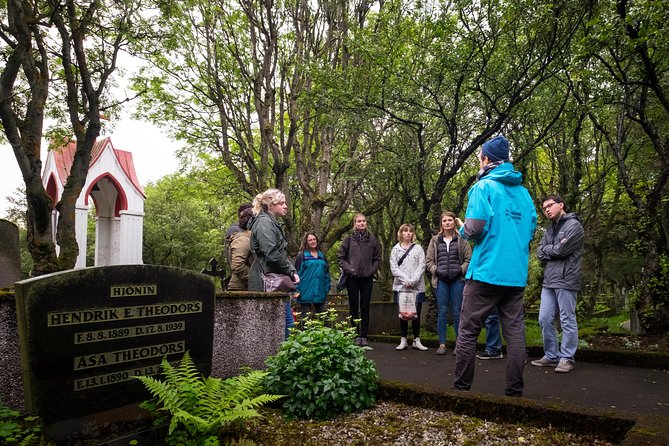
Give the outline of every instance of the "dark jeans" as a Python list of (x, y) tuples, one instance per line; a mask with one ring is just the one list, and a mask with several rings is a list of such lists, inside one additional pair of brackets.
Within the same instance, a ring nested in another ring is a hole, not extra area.
[(504, 329), (504, 335), (507, 345), (506, 381), (505, 394), (509, 396), (521, 396), (524, 388), (523, 373), (527, 355), (526, 351), (523, 301), (524, 287), (515, 287), (499, 286), (477, 281), (468, 281), (464, 289), (462, 310), (456, 348), (456, 363), (454, 377), (454, 388), (461, 390), (470, 390), (474, 379), (476, 354), (476, 345), (478, 337), (487, 317), (496, 305)]
[(304, 329), (304, 322), (306, 318), (310, 317), (314, 314), (322, 313), (326, 311), (326, 306), (325, 301), (321, 303), (308, 303), (300, 304), (301, 311), (301, 315), (300, 322), (301, 329)]
[[(349, 310), (353, 326), (355, 326), (359, 337), (367, 338), (368, 332), (370, 305), (373, 282), (373, 278), (357, 278), (349, 276), (347, 279), (347, 290), (349, 298)], [(353, 320), (357, 319), (361, 319), (357, 326)]]

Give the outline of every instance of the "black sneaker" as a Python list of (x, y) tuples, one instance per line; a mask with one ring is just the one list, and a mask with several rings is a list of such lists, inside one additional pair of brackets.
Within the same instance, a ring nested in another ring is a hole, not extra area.
[(502, 359), (504, 356), (502, 352), (496, 353), (498, 354), (493, 354), (486, 351), (485, 351), (481, 353), (477, 353), (476, 357), (479, 359), (483, 360), (496, 359)]

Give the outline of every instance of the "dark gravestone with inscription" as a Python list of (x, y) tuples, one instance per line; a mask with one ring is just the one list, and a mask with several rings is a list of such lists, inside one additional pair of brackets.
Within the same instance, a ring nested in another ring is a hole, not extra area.
[(203, 275), (180, 269), (150, 265), (125, 265), (74, 270), (23, 281), (16, 283), (16, 299), (26, 406), (41, 416), (46, 423), (74, 419), (143, 400), (149, 397), (140, 381), (132, 377), (140, 375), (154, 375), (159, 373), (159, 365), (163, 357), (176, 362), (188, 350), (202, 374), (209, 375), (211, 367), (215, 288), (211, 280)]

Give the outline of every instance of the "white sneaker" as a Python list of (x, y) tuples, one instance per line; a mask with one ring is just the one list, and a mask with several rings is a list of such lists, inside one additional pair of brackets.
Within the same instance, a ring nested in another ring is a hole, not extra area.
[(549, 359), (545, 356), (544, 356), (538, 360), (535, 360), (531, 361), (531, 365), (539, 367), (556, 367), (559, 363), (558, 361), (554, 361)]
[(408, 348), (407, 338), (403, 337), (401, 337), (401, 339), (400, 343), (396, 348), (396, 350), (404, 350)]
[(565, 358), (561, 358), (559, 362), (559, 363), (555, 369), (555, 372), (561, 373), (565, 373), (569, 372), (573, 369), (574, 365), (573, 362)]
[(413, 349), (417, 349), (421, 351), (425, 351), (429, 349), (423, 345), (422, 344), (419, 338), (415, 338), (413, 342), (412, 347)]

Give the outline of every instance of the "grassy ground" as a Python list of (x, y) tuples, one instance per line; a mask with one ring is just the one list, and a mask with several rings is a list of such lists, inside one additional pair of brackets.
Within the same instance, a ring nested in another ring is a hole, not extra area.
[[(629, 333), (620, 327), (621, 323), (629, 319), (628, 315), (622, 314), (611, 317), (603, 318), (594, 318), (587, 320), (578, 320), (579, 332), (579, 337), (581, 340), (581, 347), (588, 347), (588, 341), (584, 340), (603, 333), (610, 334), (624, 334)], [(526, 342), (528, 346), (541, 346), (543, 343), (542, 338), (541, 329), (536, 318), (525, 319), (526, 335)], [(437, 334), (421, 328), (421, 339), (437, 340)], [(455, 335), (452, 325), (449, 325), (447, 335), (447, 341), (455, 342)], [(485, 329), (483, 329), (478, 339), (479, 343), (485, 344)]]

